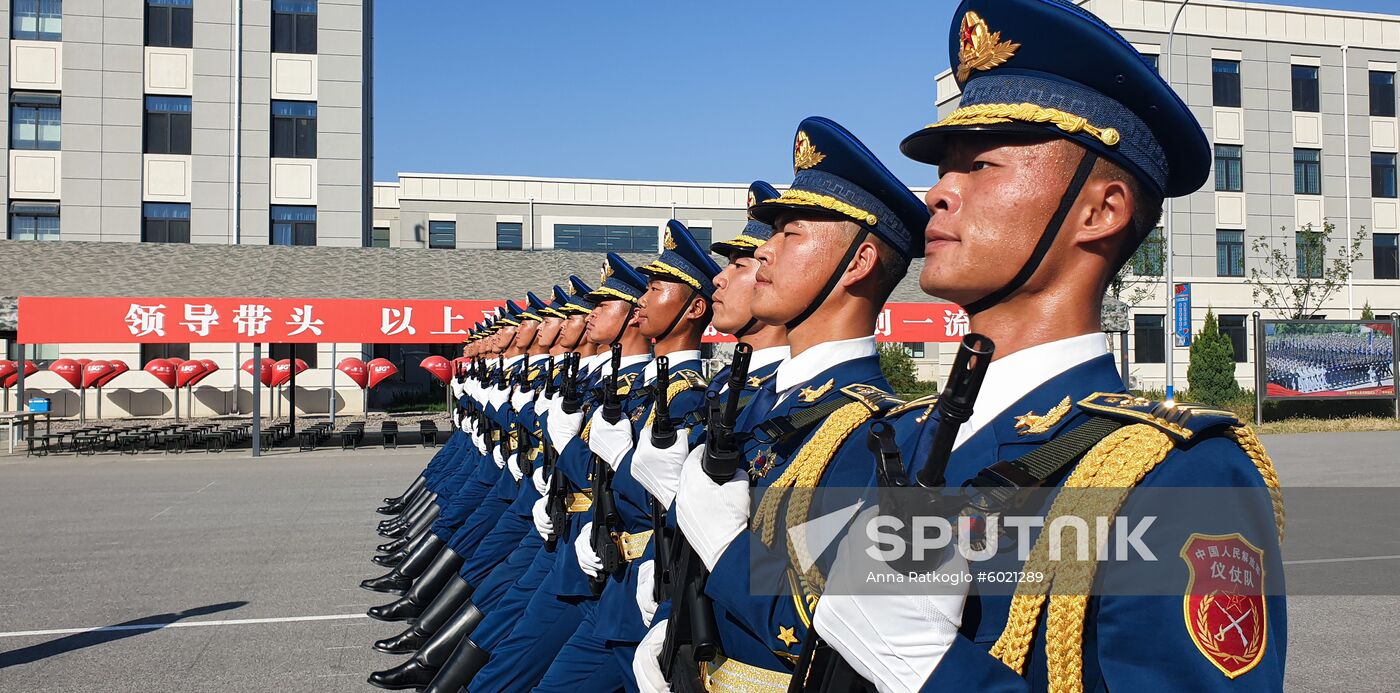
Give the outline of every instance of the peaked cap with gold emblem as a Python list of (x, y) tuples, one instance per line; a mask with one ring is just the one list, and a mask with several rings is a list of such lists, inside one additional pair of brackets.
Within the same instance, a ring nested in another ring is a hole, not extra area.
[(1095, 15), (1066, 0), (962, 0), (950, 29), (949, 54), (962, 94), (958, 108), (942, 120), (906, 137), (900, 149), (913, 160), (934, 164), (940, 162), (947, 137), (954, 133), (981, 131), (1065, 137), (1122, 166), (1147, 185), (1171, 198), (1197, 191), (1208, 178), (1212, 155), (1209, 143), (1198, 121), (1172, 88), (1130, 43)]
[[(751, 214), (744, 229), (733, 239), (712, 243), (710, 251), (720, 255), (750, 255), (772, 237), (773, 230), (770, 225), (754, 219)], [(780, 197), (779, 192), (770, 184), (764, 181), (755, 181), (749, 186), (747, 206), (750, 210), (760, 203)]]
[(601, 285), (588, 294), (587, 298), (597, 303), (609, 300), (623, 300), (635, 305), (646, 290), (647, 280), (622, 258), (614, 252), (608, 252), (601, 269)]
[(589, 296), (593, 290), (577, 276), (569, 275), (570, 289), (569, 294), (561, 310), (570, 315), (587, 315), (593, 310), (595, 303)]
[(713, 280), (722, 270), (680, 221), (669, 220), (664, 235), (663, 252), (657, 259), (637, 270), (649, 278), (682, 283), (690, 287), (708, 300), (712, 298), (715, 290)]
[(815, 212), (857, 223), (907, 257), (923, 256), (923, 232), (930, 216), (925, 204), (885, 167), (865, 145), (839, 124), (823, 117), (809, 117), (800, 124), (795, 138), (794, 157), (795, 178), (790, 188), (775, 198), (756, 202), (749, 211), (753, 218), (771, 226), (782, 211)]

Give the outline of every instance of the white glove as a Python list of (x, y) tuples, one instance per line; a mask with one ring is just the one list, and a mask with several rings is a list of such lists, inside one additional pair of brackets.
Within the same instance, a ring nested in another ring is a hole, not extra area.
[(708, 569), (712, 571), (728, 545), (748, 527), (750, 507), (750, 491), (747, 476), (738, 470), (731, 481), (718, 485), (704, 473), (701, 463), (706, 447), (702, 444), (691, 451), (684, 464), (680, 477), (676, 500), (678, 524)]
[[(865, 582), (868, 571), (865, 567), (858, 569), (860, 576), (837, 573), (830, 578), (815, 613), (814, 628), (861, 675), (883, 693), (919, 690), (951, 647), (957, 636), (970, 579), (931, 582), (923, 589), (905, 584), (890, 587), (887, 594), (870, 594)], [(945, 574), (967, 573), (967, 561), (954, 549), (934, 571)], [(848, 565), (843, 559), (845, 553), (861, 550), (849, 541), (842, 541), (834, 566)], [(868, 558), (863, 557), (852, 563), (867, 564)]]
[(634, 448), (630, 418), (621, 416), (616, 423), (611, 424), (606, 421), (600, 408), (592, 417), (589, 444), (590, 449), (616, 471), (625, 455)]
[(663, 650), (668, 621), (664, 619), (652, 626), (639, 644), (634, 655), (633, 671), (640, 693), (671, 693), (671, 689), (664, 677), (659, 660)]
[(583, 423), (583, 415), (582, 410), (573, 414), (565, 413), (560, 407), (550, 411), (546, 421), (550, 443), (554, 448), (557, 454), (562, 454), (563, 449), (580, 433)]
[(519, 454), (514, 452), (507, 460), (507, 464), (506, 465), (515, 481), (518, 482), (523, 478), (524, 474), (519, 465)]
[(553, 532), (553, 526), (552, 521), (546, 507), (548, 499), (545, 496), (536, 501), (532, 507), (532, 514), (535, 528), (542, 538), (547, 540)]
[(459, 382), (455, 377), (451, 379), (450, 384), (451, 392), (454, 399), (458, 399), (462, 396), (464, 384)]
[(550, 480), (544, 476), (544, 470), (543, 466), (537, 466), (534, 470), (531, 476), (536, 491), (543, 496), (548, 494), (549, 490)]
[(658, 607), (658, 603), (654, 600), (655, 564), (654, 560), (648, 560), (640, 565), (638, 569), (638, 580), (635, 597), (644, 625), (650, 626)]
[(503, 390), (494, 387), (488, 392), (486, 400), (488, 405), (498, 408), (506, 402), (509, 394), (509, 390)]
[(678, 430), (676, 442), (669, 448), (659, 449), (653, 446), (651, 440), (651, 426), (647, 426), (641, 432), (633, 455), (632, 476), (654, 497), (665, 507), (669, 507), (675, 498), (683, 465), (690, 451), (688, 441), (689, 428)]
[(517, 413), (523, 410), (524, 406), (532, 401), (533, 391), (524, 390), (513, 393), (510, 397), (511, 406)]
[(483, 439), (477, 431), (474, 429), (469, 433), (472, 443), (479, 453), (484, 454), (485, 452), (485, 447)]
[(505, 459), (502, 457), (501, 448), (498, 446), (492, 449), (492, 458), (498, 469), (505, 466)]
[(603, 567), (602, 559), (596, 554), (591, 545), (593, 522), (588, 522), (582, 529), (575, 542), (575, 550), (578, 564), (582, 571), (590, 577), (598, 577)]

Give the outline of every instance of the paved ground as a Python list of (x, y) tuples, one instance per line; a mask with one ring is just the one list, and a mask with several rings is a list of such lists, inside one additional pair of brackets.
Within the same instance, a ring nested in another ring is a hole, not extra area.
[[(369, 650), (370, 641), (398, 630), (363, 617), (365, 607), (388, 600), (357, 587), (358, 580), (381, 573), (368, 559), (375, 544), (373, 504), (409, 482), (431, 451), (407, 448), (399, 450), (276, 455), (258, 460), (232, 455), (56, 457), (39, 460), (0, 456), (0, 506), (5, 514), (0, 557), (0, 691), (368, 691), (366, 673), (399, 660)], [(1288, 688), (1296, 691), (1397, 690), (1400, 680), (1392, 664), (1400, 627), (1400, 579), (1370, 590), (1388, 596), (1291, 598)], [(1400, 432), (1301, 436), (1266, 438), (1286, 487), (1400, 487)], [(1303, 526), (1298, 512), (1287, 547), (1289, 560), (1331, 557), (1324, 534)], [(1294, 565), (1289, 569), (1384, 574), (1400, 560)], [(186, 625), (73, 634), (57, 630), (173, 622)], [(1366, 555), (1400, 554), (1387, 546)]]

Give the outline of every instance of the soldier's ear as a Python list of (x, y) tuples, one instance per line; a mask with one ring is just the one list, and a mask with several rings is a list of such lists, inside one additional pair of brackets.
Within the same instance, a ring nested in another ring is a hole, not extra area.
[(1131, 185), (1116, 177), (1095, 176), (1086, 183), (1072, 214), (1074, 224), (1072, 228), (1074, 242), (1079, 245), (1094, 246), (1109, 242), (1122, 235), (1130, 232), (1135, 202)]

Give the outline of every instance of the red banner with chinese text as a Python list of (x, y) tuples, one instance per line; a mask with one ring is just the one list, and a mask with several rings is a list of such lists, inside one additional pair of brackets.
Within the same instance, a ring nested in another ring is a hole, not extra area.
[[(149, 298), (70, 297), (20, 297), (19, 302), (19, 343), (30, 344), (110, 343), (384, 343), (437, 344), (462, 342), (474, 324), (492, 315), (502, 301), (467, 301), (362, 299)], [(880, 342), (955, 342), (967, 331), (967, 314), (951, 303), (887, 303), (879, 318), (875, 334)], [(705, 342), (732, 341), (732, 337), (710, 330)]]

